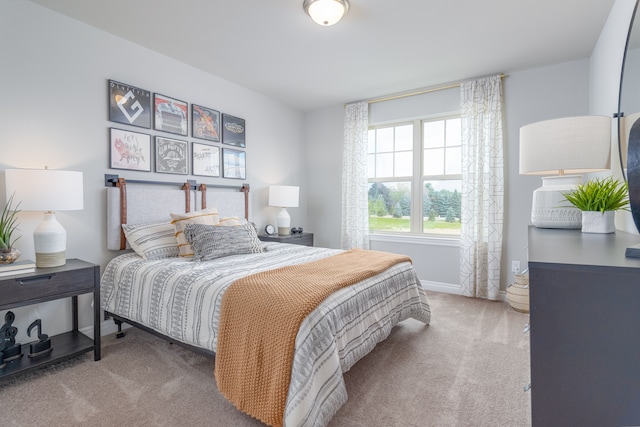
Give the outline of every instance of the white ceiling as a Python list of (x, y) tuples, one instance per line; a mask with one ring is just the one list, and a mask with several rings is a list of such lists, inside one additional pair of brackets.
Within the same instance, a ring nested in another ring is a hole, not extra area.
[(220, 77), (278, 100), (294, 108), (306, 111), (343, 103), (379, 97), (481, 76), (588, 58), (592, 51), (615, 0), (350, 0), (350, 11), (339, 24), (329, 27), (320, 27), (304, 13), (301, 0), (31, 0), (37, 3)]

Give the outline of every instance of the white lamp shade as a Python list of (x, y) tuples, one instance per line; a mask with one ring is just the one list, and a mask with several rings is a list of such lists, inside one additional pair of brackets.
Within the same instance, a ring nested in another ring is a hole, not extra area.
[(24, 211), (52, 211), (79, 210), (83, 209), (83, 176), (82, 172), (43, 169), (6, 169), (5, 173), (7, 198), (14, 194), (15, 203), (20, 202), (20, 209)]
[(520, 130), (520, 145), (519, 170), (521, 175), (554, 175), (568, 173), (581, 173), (606, 170), (610, 168), (611, 136), (611, 118), (607, 116), (579, 116), (543, 121), (524, 126)]
[(328, 26), (333, 25), (340, 21), (343, 16), (345, 15), (349, 8), (348, 0), (305, 0), (303, 4), (304, 9), (315, 22), (323, 26)]
[(295, 186), (269, 186), (269, 205), (277, 207), (298, 207), (299, 199), (299, 187)]
[(41, 169), (6, 169), (5, 173), (7, 198), (13, 195), (16, 203), (20, 203), (19, 209), (26, 211), (45, 211), (44, 219), (34, 232), (34, 247), (36, 258), (36, 267), (43, 268), (60, 266), (66, 264), (66, 230), (57, 220), (54, 211), (75, 210), (83, 210), (83, 176), (82, 172)]

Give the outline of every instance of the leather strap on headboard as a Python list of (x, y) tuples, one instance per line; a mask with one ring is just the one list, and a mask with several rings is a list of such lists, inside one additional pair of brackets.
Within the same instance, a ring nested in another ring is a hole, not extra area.
[(201, 205), (202, 209), (205, 209), (206, 207), (206, 184), (202, 183), (201, 183), (199, 187), (199, 191), (201, 192)]
[(182, 187), (182, 188), (185, 192), (185, 211), (186, 213), (190, 212), (190, 194), (191, 186), (189, 182), (185, 182)]
[[(116, 186), (120, 188), (120, 222), (122, 226), (127, 223), (127, 203), (126, 186), (126, 182), (125, 178), (118, 178)], [(120, 229), (120, 249), (122, 250), (126, 249), (126, 237), (123, 229), (121, 225)]]
[(245, 218), (248, 222), (249, 218), (249, 199), (248, 201), (249, 193), (249, 187), (247, 184), (243, 184), (240, 190), (240, 191), (244, 193), (245, 211)]

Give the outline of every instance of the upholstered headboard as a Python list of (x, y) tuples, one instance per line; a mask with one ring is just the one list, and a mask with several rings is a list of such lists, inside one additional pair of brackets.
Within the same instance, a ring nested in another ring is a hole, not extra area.
[(246, 183), (241, 186), (217, 186), (198, 184), (194, 181), (188, 181), (184, 183), (174, 183), (147, 181), (126, 180), (115, 175), (105, 175), (105, 183), (107, 195), (107, 246), (109, 250), (120, 250), (128, 248), (122, 229), (121, 224), (138, 224), (171, 221), (170, 213), (184, 213), (202, 209), (206, 207), (216, 207), (221, 217), (235, 216), (248, 219), (248, 197), (249, 187)]

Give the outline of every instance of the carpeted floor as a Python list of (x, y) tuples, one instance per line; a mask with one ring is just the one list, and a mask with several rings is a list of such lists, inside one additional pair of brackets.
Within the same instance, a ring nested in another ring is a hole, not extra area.
[[(405, 321), (393, 330), (390, 336), (344, 375), (350, 398), (330, 423), (330, 427), (445, 426), (530, 426), (530, 400), (523, 388), (529, 381), (529, 336), (521, 334), (529, 316), (512, 311), (507, 304), (432, 292), (428, 294), (432, 310), (432, 322), (428, 327), (414, 320)], [(211, 360), (138, 330), (129, 329), (126, 338), (117, 340), (110, 336), (103, 339), (103, 360), (94, 363), (92, 354), (33, 373), (0, 383), (0, 425), (7, 426), (167, 426), (171, 425), (206, 426), (263, 426), (263, 424), (239, 412), (217, 392)]]

